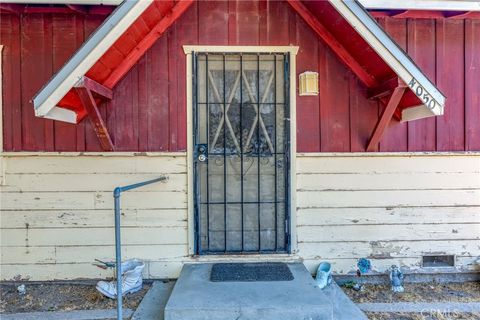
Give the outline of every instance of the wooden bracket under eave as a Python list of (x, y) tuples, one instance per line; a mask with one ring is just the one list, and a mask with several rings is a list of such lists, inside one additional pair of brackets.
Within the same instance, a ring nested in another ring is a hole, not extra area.
[(394, 114), (407, 88), (406, 83), (398, 81), (398, 85), (393, 91), (388, 102), (379, 119), (376, 125), (372, 135), (367, 146), (366, 151), (377, 151), (378, 147), (378, 144)]
[[(98, 84), (90, 79), (84, 77), (83, 86), (76, 84), (75, 89), (80, 99), (82, 104), (87, 112), (89, 119), (100, 142), (102, 149), (106, 151), (115, 151), (115, 148), (106, 126), (104, 122), (98, 109), (97, 104), (93, 96), (92, 92), (95, 92), (100, 95), (104, 97), (113, 95), (109, 95), (108, 91), (103, 90), (104, 87), (92, 86), (92, 84)], [(85, 79), (89, 79), (86, 82)], [(109, 90), (111, 94), (111, 90), (107, 89)], [(96, 89), (92, 90), (91, 88)]]
[(394, 89), (398, 87), (399, 86), (406, 86), (404, 82), (397, 76), (395, 76), (385, 81), (379, 85), (368, 89), (367, 94), (368, 99), (373, 99), (371, 100), (377, 99), (381, 100), (391, 95)]
[(74, 86), (75, 88), (82, 87), (86, 88), (100, 96), (105, 99), (109, 100), (113, 99), (113, 91), (110, 89), (92, 79), (89, 78), (85, 76), (84, 76), (80, 78), (80, 79)]

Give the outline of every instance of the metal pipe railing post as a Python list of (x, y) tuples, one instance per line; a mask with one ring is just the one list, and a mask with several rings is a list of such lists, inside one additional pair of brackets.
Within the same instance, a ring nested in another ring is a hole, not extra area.
[(123, 320), (122, 299), (122, 286), (121, 249), (120, 211), (120, 200), (121, 188), (117, 187), (114, 191), (114, 197), (115, 219), (115, 236), (116, 272), (117, 284), (116, 282), (117, 292), (117, 320)]
[(114, 199), (115, 223), (115, 237), (116, 271), (116, 276), (117, 280), (116, 284), (117, 292), (117, 320), (123, 320), (123, 310), (122, 301), (123, 299), (122, 284), (121, 251), (121, 245), (120, 220), (121, 216), (120, 203), (120, 197), (122, 192), (130, 190), (168, 179), (164, 176), (158, 178), (150, 180), (135, 184), (115, 188), (113, 193)]

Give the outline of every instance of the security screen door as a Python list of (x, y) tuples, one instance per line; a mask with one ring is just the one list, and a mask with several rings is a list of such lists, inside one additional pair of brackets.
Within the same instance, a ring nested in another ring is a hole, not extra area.
[(289, 252), (289, 246), (289, 87), (288, 54), (239, 53), (193, 53), (194, 135), (194, 169), (196, 254), (275, 253)]

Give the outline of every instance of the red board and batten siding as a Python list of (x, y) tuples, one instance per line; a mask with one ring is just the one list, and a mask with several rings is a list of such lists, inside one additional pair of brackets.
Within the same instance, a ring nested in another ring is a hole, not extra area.
[(467, 150), (480, 150), (480, 65), (480, 19), (478, 20), (467, 20), (465, 24), (465, 95), (466, 98), (465, 103), (465, 146)]
[[(286, 3), (275, 1), (234, 1), (224, 2), (202, 1), (194, 4), (156, 43), (115, 88), (115, 97), (111, 102), (103, 104), (100, 109), (118, 151), (182, 151), (186, 149), (185, 57), (182, 48), (182, 44), (229, 45), (298, 45), (297, 72), (318, 71), (320, 79), (320, 96), (297, 98), (297, 151), (302, 152), (363, 152), (382, 108), (377, 102), (367, 100), (364, 87), (339, 61), (333, 53)], [(405, 124), (391, 123), (380, 143), (380, 151), (445, 151), (480, 150), (480, 20), (401, 19), (380, 18), (379, 22), (408, 53), (447, 96), (446, 114), (441, 117), (415, 121)], [(51, 14), (29, 14), (20, 16), (3, 13), (0, 20), (1, 30), (1, 42), (4, 46), (3, 65), (3, 88), (4, 150), (9, 151), (100, 151), (100, 146), (88, 120), (76, 126), (35, 118), (30, 100), (37, 91), (101, 22), (99, 17), (91, 16)]]

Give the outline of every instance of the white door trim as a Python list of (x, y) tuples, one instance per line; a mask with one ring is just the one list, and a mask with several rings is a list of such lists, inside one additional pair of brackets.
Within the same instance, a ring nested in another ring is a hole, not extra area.
[(192, 85), (193, 81), (192, 56), (192, 52), (242, 52), (247, 53), (251, 52), (272, 53), (290, 53), (290, 93), (290, 175), (289, 179), (290, 185), (290, 235), (291, 239), (290, 250), (291, 255), (296, 254), (297, 250), (296, 215), (296, 91), (296, 56), (299, 46), (215, 46), (193, 45), (184, 45), (183, 48), (186, 55), (186, 76), (187, 82), (186, 86), (187, 118), (187, 176), (188, 184), (187, 188), (188, 192), (187, 198), (188, 222), (188, 251), (191, 256), (195, 255), (194, 243), (195, 243), (193, 184), (193, 147), (192, 94), (193, 90)]

